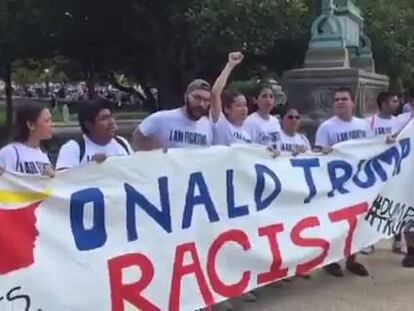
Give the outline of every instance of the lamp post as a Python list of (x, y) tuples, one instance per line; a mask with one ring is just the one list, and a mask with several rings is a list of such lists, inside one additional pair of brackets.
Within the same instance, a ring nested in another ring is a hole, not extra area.
[(49, 77), (50, 69), (48, 68), (44, 70), (45, 75), (46, 91), (46, 97), (50, 96), (49, 95), (50, 88), (49, 87), (49, 82), (50, 84)]

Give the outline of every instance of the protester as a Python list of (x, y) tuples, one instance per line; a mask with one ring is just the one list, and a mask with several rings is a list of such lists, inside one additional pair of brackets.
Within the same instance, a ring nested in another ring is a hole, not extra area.
[[(212, 146), (214, 137), (212, 123), (208, 116), (209, 112), (211, 97), (211, 87), (209, 83), (200, 79), (196, 79), (189, 84), (184, 95), (184, 105), (176, 109), (161, 111), (153, 114), (143, 120), (133, 133), (133, 139), (139, 150), (149, 150), (179, 148), (203, 148)], [(232, 310), (233, 308), (229, 301), (221, 304), (222, 308), (226, 310)]]
[(132, 149), (127, 141), (123, 138), (116, 135), (117, 125), (111, 112), (103, 102), (95, 102), (93, 103), (87, 103), (81, 106), (78, 113), (78, 119), (83, 135), (76, 140), (71, 140), (62, 146), (59, 152), (56, 167), (59, 170), (72, 168), (91, 161), (95, 161), (99, 163), (105, 161), (107, 157), (120, 156), (125, 156), (133, 153)]
[(43, 141), (48, 140), (52, 137), (52, 120), (50, 111), (46, 108), (42, 106), (33, 104), (27, 104), (17, 109), (16, 124), (14, 129), (15, 135), (12, 143), (8, 144), (0, 150), (0, 174), (5, 171), (10, 172), (15, 172), (27, 175), (47, 176), (54, 177), (54, 171), (47, 155), (42, 149), (41, 145)]
[[(405, 113), (398, 116), (400, 131), (402, 131), (408, 123), (413, 120), (414, 116), (414, 85), (409, 91), (409, 102), (404, 108)], [(406, 244), (407, 252), (402, 262), (403, 267), (408, 268), (414, 268), (414, 232), (404, 232), (404, 236)], [(395, 251), (402, 254), (402, 250), (397, 248)], [(402, 240), (401, 236), (397, 236), (400, 242)], [(397, 244), (396, 246), (401, 246), (402, 242), (400, 245)]]
[[(366, 138), (370, 135), (370, 130), (369, 123), (362, 119), (358, 118), (353, 115), (353, 111), (355, 107), (354, 100), (354, 96), (352, 92), (349, 88), (343, 87), (336, 90), (334, 94), (334, 116), (321, 124), (317, 131), (315, 146), (324, 153), (328, 153), (332, 151), (332, 147), (336, 144), (345, 141)], [(347, 258), (346, 267), (349, 271), (357, 275), (364, 276), (368, 276), (369, 274), (366, 268), (361, 264), (356, 261), (356, 256), (353, 255)], [(343, 272), (341, 266), (337, 263), (326, 265), (325, 270), (330, 274), (339, 277), (343, 277)]]
[(257, 111), (251, 114), (245, 121), (245, 126), (252, 139), (253, 142), (259, 144), (269, 146), (275, 149), (279, 149), (278, 144), (280, 143), (281, 127), (278, 119), (270, 114), (275, 106), (275, 97), (271, 85), (264, 84), (259, 86), (254, 99), (254, 103), (257, 107)]
[(229, 54), (228, 62), (213, 86), (212, 90), (210, 115), (213, 122), (214, 138), (213, 144), (218, 145), (230, 145), (234, 143), (241, 144), (251, 143), (251, 138), (244, 126), (244, 121), (246, 120), (248, 112), (247, 101), (244, 95), (235, 91), (223, 91), (227, 83), (229, 77), (234, 68), (242, 62), (243, 58), (243, 54), (239, 52)]
[(290, 108), (289, 106), (285, 106), (283, 110), (281, 110), (280, 114), (282, 122), (282, 126), (280, 148), (281, 151), (288, 152), (295, 154), (303, 153), (312, 149), (308, 140), (305, 135), (298, 133), (301, 123), (301, 117), (298, 111), (294, 108)]
[(184, 105), (176, 109), (161, 111), (146, 117), (133, 133), (133, 138), (139, 150), (147, 150), (177, 148), (199, 148), (212, 146), (213, 140), (213, 130), (211, 121), (208, 116), (211, 97), (211, 88), (209, 83), (200, 79), (198, 79), (191, 82), (188, 86), (184, 96)]
[[(386, 92), (380, 92), (377, 97), (377, 103), (379, 112), (367, 118), (366, 119), (370, 126), (372, 133), (370, 134), (374, 137), (378, 137), (382, 136), (387, 138), (390, 142), (396, 136), (400, 129), (400, 122), (398, 118), (393, 115), (397, 112), (399, 108), (399, 104), (398, 95), (393, 92), (388, 91)], [(397, 235), (394, 240), (393, 245), (393, 252), (401, 252), (401, 236)], [(367, 255), (374, 251), (374, 246), (370, 246), (363, 249), (360, 253)]]
[(414, 86), (413, 86), (411, 87), (410, 87), (407, 94), (408, 100), (408, 101), (403, 107), (403, 111), (401, 112), (405, 113), (409, 112), (410, 113), (414, 111)]
[(393, 115), (397, 112), (399, 106), (399, 102), (397, 94), (392, 92), (380, 92), (377, 98), (377, 104), (380, 112), (366, 119), (369, 123), (374, 136), (393, 136), (397, 134), (399, 130), (399, 125), (398, 118)]

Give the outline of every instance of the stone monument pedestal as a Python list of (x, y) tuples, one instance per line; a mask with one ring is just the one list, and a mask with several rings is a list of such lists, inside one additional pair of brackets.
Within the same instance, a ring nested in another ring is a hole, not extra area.
[(355, 93), (356, 115), (361, 116), (367, 116), (377, 111), (376, 98), (379, 92), (387, 90), (389, 85), (389, 77), (375, 73), (375, 64), (372, 53), (370, 40), (363, 31), (364, 21), (359, 9), (352, 0), (321, 0), (321, 15), (317, 17), (313, 23), (311, 30), (312, 35), (306, 55), (303, 69), (297, 69), (285, 72), (282, 83), (284, 91), (287, 95), (290, 105), (298, 109), (300, 113), (304, 115), (304, 124), (306, 132), (312, 137), (318, 125), (332, 115), (334, 89), (341, 87), (349, 87)]
[(347, 68), (339, 67), (337, 68), (308, 68), (292, 70), (285, 73), (283, 80), (283, 88), (287, 95), (288, 99), (290, 105), (298, 109), (300, 113), (305, 115), (304, 124), (306, 130), (309, 134), (313, 134), (319, 124), (332, 115), (333, 93), (338, 87), (349, 87), (354, 93), (356, 97), (356, 114), (360, 116), (366, 116), (372, 114), (377, 111), (376, 97), (379, 92), (384, 91), (388, 89), (389, 80), (387, 76), (382, 75), (355, 68)]

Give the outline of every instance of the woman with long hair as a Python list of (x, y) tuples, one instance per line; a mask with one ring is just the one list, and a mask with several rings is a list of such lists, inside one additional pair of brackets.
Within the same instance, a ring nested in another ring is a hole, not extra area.
[(274, 92), (270, 84), (262, 83), (262, 82), (258, 84), (253, 100), (253, 104), (257, 106), (257, 110), (250, 115), (246, 120), (245, 125), (247, 131), (251, 137), (253, 143), (264, 145), (276, 150), (279, 149), (278, 144), (280, 143), (281, 129), (279, 120), (271, 114), (272, 111), (275, 107), (275, 99)]
[(50, 176), (51, 178), (54, 174), (52, 166), (47, 154), (42, 150), (41, 146), (42, 142), (52, 137), (52, 119), (49, 109), (35, 104), (28, 104), (18, 107), (14, 132), (15, 133), (13, 141), (0, 150), (0, 171), (15, 172), (27, 175)]

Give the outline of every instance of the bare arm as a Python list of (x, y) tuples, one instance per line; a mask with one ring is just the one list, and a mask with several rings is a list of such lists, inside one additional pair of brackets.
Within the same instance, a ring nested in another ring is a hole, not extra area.
[(138, 129), (136, 129), (133, 134), (133, 141), (136, 145), (137, 146), (139, 151), (148, 151), (162, 148), (162, 146), (155, 138), (146, 136)]
[(229, 54), (229, 59), (226, 65), (220, 75), (216, 80), (213, 86), (211, 96), (212, 94), (212, 99), (211, 103), (210, 112), (213, 122), (217, 122), (222, 112), (222, 108), (221, 95), (227, 83), (229, 77), (231, 73), (236, 66), (241, 63), (244, 57), (242, 53), (238, 52), (234, 52)]

